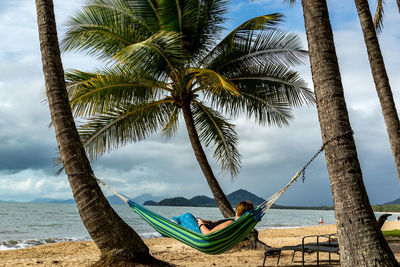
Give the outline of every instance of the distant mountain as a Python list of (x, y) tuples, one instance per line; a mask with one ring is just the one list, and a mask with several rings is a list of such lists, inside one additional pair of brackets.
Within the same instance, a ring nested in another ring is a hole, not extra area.
[[(212, 198), (202, 195), (196, 196), (190, 199), (182, 197), (167, 198), (157, 197), (150, 194), (143, 194), (134, 198), (130, 198), (123, 194), (123, 196), (136, 202), (140, 204), (144, 203), (144, 205), (172, 206), (183, 206), (206, 207), (217, 207), (216, 201)], [(263, 199), (250, 192), (243, 189), (241, 189), (227, 195), (227, 199), (234, 208), (240, 201), (247, 200), (251, 201), (255, 205), (257, 205), (264, 201)], [(67, 203), (75, 203), (74, 199), (61, 200), (57, 199), (45, 198), (38, 198), (29, 202), (40, 203), (52, 203), (56, 204)], [(124, 204), (124, 202), (115, 195), (110, 195), (107, 199), (111, 205), (115, 205)]]
[[(215, 205), (211, 205), (208, 203), (204, 203), (204, 201), (201, 202), (203, 203), (197, 203), (191, 199), (189, 199), (182, 197), (175, 197), (173, 198), (168, 198), (164, 199), (159, 202), (152, 201), (152, 200), (144, 202), (144, 205), (155, 206), (187, 206), (196, 207), (200, 206), (209, 207), (213, 207), (217, 205), (213, 199), (210, 200), (214, 201)], [(196, 201), (196, 196), (195, 199)]]
[[(148, 201), (144, 202), (144, 205), (172, 206), (182, 206), (205, 207), (217, 207), (217, 204), (215, 200), (206, 196), (200, 195), (202, 196), (196, 196), (190, 199), (187, 199), (183, 197), (168, 198), (160, 201), (158, 203), (154, 201)], [(242, 189), (241, 189), (227, 195), (227, 199), (234, 208), (240, 201), (247, 200), (251, 201), (255, 206), (259, 204), (265, 200), (261, 198), (252, 193)]]
[(152, 200), (147, 200), (149, 201), (146, 201), (142, 204), (144, 205), (153, 206), (157, 206), (158, 204), (159, 203)]
[[(121, 205), (126, 203), (124, 202), (120, 199), (120, 198), (115, 195), (110, 195), (112, 196), (107, 197), (108, 202), (112, 205)], [(122, 194), (121, 195), (129, 199), (130, 198)]]
[(48, 202), (53, 201), (56, 199), (44, 198), (39, 198), (35, 199), (28, 202), (39, 203), (50, 203)]
[[(163, 197), (160, 197), (154, 196), (150, 194), (144, 194), (137, 196), (139, 197), (131, 198), (125, 195), (121, 194), (123, 196), (141, 205), (147, 200), (152, 199), (150, 200), (158, 201), (162, 200)], [(114, 205), (125, 204), (120, 198), (115, 195), (110, 195), (112, 196), (107, 197), (107, 199), (111, 205)]]
[(250, 201), (256, 206), (264, 201), (265, 200), (261, 198), (250, 192), (243, 189), (240, 189), (227, 195), (227, 198), (228, 200), (234, 208), (239, 202), (246, 200)]
[(151, 194), (147, 194), (147, 193), (138, 196), (134, 198), (132, 198), (133, 201), (137, 203), (142, 204), (146, 201), (151, 200), (155, 202), (158, 202), (165, 198), (166, 197), (159, 196), (155, 196)]
[(216, 201), (212, 198), (210, 198), (206, 196), (200, 195), (201, 196), (196, 196), (190, 199), (190, 200), (198, 206), (209, 207), (217, 207), (217, 205)]
[(29, 202), (34, 203), (44, 203), (61, 204), (67, 204), (74, 203), (76, 202), (72, 199), (61, 200), (57, 199), (45, 198), (37, 198), (39, 199), (35, 199)]
[[(38, 198), (28, 202), (35, 203), (41, 203), (62, 204), (68, 204), (75, 203), (74, 199), (70, 199), (62, 200), (50, 198)], [(141, 204), (144, 202), (149, 199), (154, 199), (155, 201), (159, 201), (164, 197), (160, 197), (154, 196), (150, 194), (143, 194), (139, 196), (134, 198), (130, 198), (125, 195), (121, 194), (121, 195), (138, 203)], [(111, 205), (120, 205), (125, 204), (122, 200), (115, 195), (110, 195), (112, 196), (107, 197), (107, 199)]]
[(75, 200), (73, 199), (68, 199), (66, 200), (54, 200), (49, 202), (49, 203), (54, 204), (74, 204), (75, 202)]
[(394, 205), (398, 204), (396, 205), (400, 204), (400, 198), (398, 198), (390, 202), (382, 204), (385, 205)]
[(170, 198), (164, 199), (159, 202), (158, 203), (159, 206), (198, 206), (190, 200), (183, 197), (176, 197), (174, 198)]

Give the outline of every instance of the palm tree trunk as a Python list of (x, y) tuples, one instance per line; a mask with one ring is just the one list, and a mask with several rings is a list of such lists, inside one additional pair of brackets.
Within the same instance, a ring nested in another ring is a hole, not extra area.
[[(336, 221), (340, 251), (341, 266), (399, 266), (395, 258), (377, 225), (364, 185), (353, 136), (351, 134), (347, 134), (326, 146), (325, 153), (334, 202)], [(327, 6), (325, 0), (302, 0), (311, 66), (322, 138), (324, 142), (336, 136), (351, 131), (340, 75)]]
[(216, 201), (221, 212), (224, 217), (234, 217), (235, 213), (231, 205), (227, 199), (218, 182), (210, 166), (202, 146), (194, 124), (193, 115), (190, 108), (190, 103), (185, 103), (182, 108), (183, 113), (186, 126), (191, 144), (198, 162)]
[(400, 14), (400, 0), (396, 0), (399, 11)]
[(391, 147), (397, 170), (399, 182), (400, 180), (400, 123), (388, 77), (381, 52), (379, 43), (373, 23), (368, 2), (367, 0), (355, 0), (355, 2), (363, 32), (365, 42), (367, 49), (371, 69), (377, 93), (379, 98), (386, 127), (388, 134)]
[(64, 76), (57, 35), (53, 4), (52, 0), (36, 0), (37, 15), (44, 76), (47, 96), (53, 124), (61, 156), (81, 219), (88, 232), (102, 253), (103, 259), (124, 260), (142, 263), (158, 262), (149, 254), (149, 249), (135, 231), (124, 222), (111, 207), (102, 192), (95, 179), (89, 162), (79, 137), (73, 118), (65, 85)]

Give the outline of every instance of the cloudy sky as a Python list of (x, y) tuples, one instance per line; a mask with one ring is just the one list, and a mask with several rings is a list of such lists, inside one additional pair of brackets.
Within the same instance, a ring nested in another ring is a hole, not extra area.
[[(65, 175), (56, 176), (53, 161), (57, 148), (53, 129), (48, 127), (50, 120), (49, 111), (45, 99), (44, 84), (40, 56), (34, 0), (1, 0), (0, 5), (0, 107), (0, 200), (27, 201), (43, 197), (64, 199), (73, 198)], [(365, 183), (372, 204), (381, 204), (400, 197), (400, 188), (378, 100), (369, 68), (366, 51), (353, 1), (328, 1), (328, 2), (347, 103)], [(281, 188), (308, 160), (322, 146), (316, 107), (305, 107), (294, 111), (295, 118), (288, 127), (280, 128), (256, 126), (251, 120), (239, 119), (234, 121), (240, 138), (239, 148), (242, 155), (242, 168), (239, 175), (233, 180), (228, 176), (221, 175), (218, 166), (212, 163), (223, 189), (227, 194), (242, 188), (266, 198)], [(95, 174), (120, 192), (132, 197), (145, 193), (161, 196), (183, 196), (189, 198), (199, 194), (212, 196), (194, 157), (185, 129), (182, 127), (176, 137), (171, 140), (155, 135), (139, 143), (132, 144), (104, 156), (92, 164)], [(229, 19), (225, 28), (232, 29), (247, 19), (258, 15), (281, 12), (286, 18), (283, 28), (300, 34), (306, 49), (306, 41), (301, 6), (289, 7), (280, 1), (264, 0), (253, 1), (235, 0), (230, 2)], [(283, 205), (332, 205), (332, 197), (323, 153), (308, 169), (305, 182), (296, 182), (276, 203)], [(384, 29), (379, 38), (395, 99), (399, 103), (400, 77), (397, 72), (400, 68), (400, 16), (394, 1), (386, 1)], [(83, 0), (54, 0), (59, 38), (63, 37), (65, 20), (83, 4)], [(93, 59), (80, 54), (66, 53), (63, 57), (64, 69), (75, 68), (88, 71), (100, 64)], [(306, 64), (297, 69), (312, 89), (310, 66)], [(373, 7), (377, 2), (373, 0), (369, 2)]]

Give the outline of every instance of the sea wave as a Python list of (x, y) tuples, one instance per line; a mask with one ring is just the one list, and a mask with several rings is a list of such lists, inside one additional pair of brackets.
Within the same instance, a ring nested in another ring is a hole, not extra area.
[(163, 236), (160, 233), (156, 232), (152, 232), (150, 233), (143, 233), (139, 234), (140, 237), (144, 239), (154, 238), (158, 238)]
[[(14, 240), (0, 241), (0, 250), (8, 250), (24, 248), (36, 246), (41, 245), (61, 242), (74, 241), (91, 241), (92, 239), (88, 236), (82, 236), (84, 237), (66, 238), (52, 238), (40, 239), (18, 240)], [(143, 239), (156, 238), (162, 237), (160, 236), (162, 235), (156, 232), (151, 232), (147, 233), (142, 233), (138, 235)]]
[(8, 250), (24, 248), (30, 247), (47, 244), (62, 242), (71, 241), (88, 241), (92, 239), (88, 236), (83, 236), (85, 237), (67, 238), (52, 238), (40, 239), (18, 240), (14, 240), (0, 241), (0, 250)]

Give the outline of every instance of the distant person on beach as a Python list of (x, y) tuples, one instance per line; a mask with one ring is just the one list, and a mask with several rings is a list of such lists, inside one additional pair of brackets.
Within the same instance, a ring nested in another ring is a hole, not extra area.
[(178, 224), (195, 232), (201, 233), (205, 235), (222, 229), (241, 217), (244, 214), (248, 211), (252, 210), (255, 206), (249, 201), (241, 201), (236, 207), (235, 218), (229, 218), (216, 221), (204, 220), (200, 218), (196, 218), (190, 213), (186, 213), (176, 217), (173, 217), (172, 220)]

